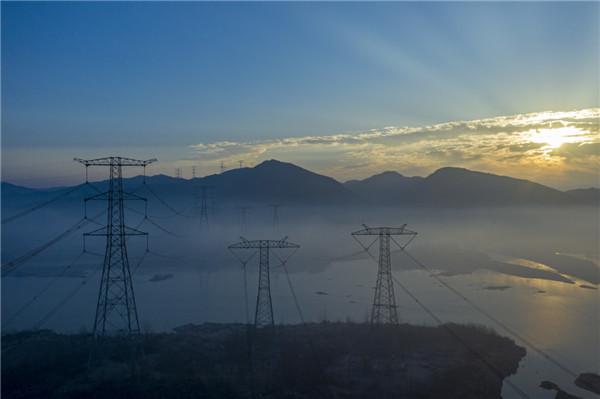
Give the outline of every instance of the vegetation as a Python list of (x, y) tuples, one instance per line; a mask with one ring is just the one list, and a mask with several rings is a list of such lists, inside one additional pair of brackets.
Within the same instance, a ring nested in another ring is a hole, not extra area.
[[(241, 324), (210, 324), (181, 326), (172, 333), (146, 334), (134, 340), (123, 337), (109, 337), (94, 345), (90, 334), (65, 335), (42, 331), (5, 335), (2, 341), (2, 398), (247, 398), (255, 396), (278, 398), (366, 398), (370, 397), (423, 398), (499, 398), (503, 378), (515, 372), (525, 350), (490, 330), (474, 326), (447, 325), (443, 328), (406, 325), (374, 329), (365, 324), (343, 323), (322, 323), (302, 326), (279, 326), (272, 330), (251, 331)], [(494, 373), (483, 361), (494, 366)], [(456, 335), (448, 334), (448, 328)]]

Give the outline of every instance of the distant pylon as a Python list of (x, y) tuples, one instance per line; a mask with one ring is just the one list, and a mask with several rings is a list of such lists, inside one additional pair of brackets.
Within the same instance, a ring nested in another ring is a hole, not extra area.
[(240, 169), (244, 167), (243, 166), (244, 161), (242, 160), (237, 161), (239, 162), (239, 167)]
[[(352, 233), (352, 235), (363, 248), (368, 252), (370, 246), (379, 240), (379, 248), (378, 271), (374, 297), (372, 306), (371, 319), (371, 324), (397, 324), (399, 322), (393, 283), (393, 279), (391, 267), (390, 240), (393, 240), (392, 236), (401, 235), (411, 236), (403, 248), (416, 236), (416, 232), (406, 229), (406, 224), (399, 228), (387, 227), (378, 227), (372, 228), (364, 225), (364, 229)], [(364, 246), (357, 236), (379, 236), (368, 246)]]
[(281, 205), (279, 204), (270, 204), (269, 206), (272, 208), (273, 212), (272, 228), (274, 233), (278, 233), (279, 227), (279, 220), (280, 222), (279, 215), (279, 209)]
[(208, 213), (209, 215), (208, 208), (208, 199), (210, 191), (213, 187), (211, 186), (202, 185), (200, 188), (200, 202), (199, 213), (200, 223), (204, 225), (208, 225), (209, 220)]
[(146, 232), (125, 226), (124, 200), (139, 200), (146, 201), (146, 199), (123, 191), (122, 168), (130, 166), (145, 167), (156, 160), (140, 160), (118, 157), (107, 157), (103, 158), (87, 160), (75, 158), (75, 161), (82, 163), (87, 168), (91, 166), (109, 166), (109, 185), (108, 190), (85, 199), (86, 203), (90, 200), (107, 200), (107, 225), (98, 229), (84, 234), (84, 236), (106, 236), (106, 246), (93, 330), (94, 337), (101, 337), (113, 331), (130, 335), (140, 334), (140, 328), (126, 245), (126, 236), (147, 236)]
[(178, 177), (178, 179), (182, 177), (181, 170), (181, 168), (175, 168), (175, 174), (177, 179)]
[(288, 242), (286, 237), (280, 240), (257, 240), (249, 241), (242, 237), (242, 241), (238, 243), (230, 245), (228, 248), (231, 250), (252, 249), (258, 249), (259, 253), (259, 276), (254, 325), (256, 328), (269, 327), (274, 327), (274, 322), (272, 300), (270, 286), (270, 264), (269, 260), (270, 250), (277, 248), (285, 248), (290, 249), (299, 248), (299, 245)]
[(192, 166), (192, 177), (195, 178), (196, 178), (196, 166)]
[(220, 172), (221, 174), (225, 172), (225, 166), (224, 161), (221, 161), (220, 166)]

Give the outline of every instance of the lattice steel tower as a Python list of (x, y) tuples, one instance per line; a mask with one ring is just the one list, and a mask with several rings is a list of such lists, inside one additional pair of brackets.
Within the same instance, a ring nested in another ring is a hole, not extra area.
[[(406, 244), (399, 246), (403, 249), (416, 236), (416, 232), (406, 229), (404, 224), (401, 228), (385, 227), (376, 227), (372, 228), (364, 225), (364, 229), (352, 233), (352, 235), (367, 252), (374, 243), (379, 241), (378, 271), (372, 308), (371, 317), (371, 324), (398, 324), (399, 321), (393, 283), (393, 279), (391, 267), (390, 240), (396, 241), (392, 237), (398, 235), (405, 235), (410, 237)], [(361, 236), (378, 236), (369, 246), (365, 246), (357, 237)]]
[(300, 246), (287, 241), (287, 236), (280, 240), (247, 240), (242, 237), (242, 241), (238, 243), (230, 245), (229, 250), (252, 249), (258, 250), (259, 254), (259, 276), (257, 297), (256, 301), (255, 318), (254, 324), (256, 328), (266, 327), (270, 327), (274, 326), (273, 310), (270, 286), (270, 250), (275, 248), (296, 249)]
[(77, 158), (74, 160), (86, 166), (86, 177), (88, 166), (104, 166), (109, 167), (110, 176), (108, 184), (108, 190), (85, 199), (86, 203), (90, 200), (102, 200), (107, 201), (107, 222), (105, 226), (91, 232), (85, 233), (84, 236), (106, 236), (106, 244), (102, 274), (96, 309), (93, 332), (95, 337), (103, 336), (115, 330), (119, 333), (125, 333), (129, 335), (138, 334), (140, 329), (127, 251), (126, 236), (147, 236), (146, 232), (125, 226), (124, 200), (139, 200), (146, 201), (146, 199), (123, 191), (122, 168), (132, 166), (145, 168), (149, 164), (157, 160), (138, 160), (120, 157), (107, 157), (97, 159), (86, 160)]
[(210, 191), (213, 187), (211, 186), (202, 186), (200, 187), (201, 191), (201, 197), (200, 218), (200, 222), (203, 223), (208, 224), (208, 199)]

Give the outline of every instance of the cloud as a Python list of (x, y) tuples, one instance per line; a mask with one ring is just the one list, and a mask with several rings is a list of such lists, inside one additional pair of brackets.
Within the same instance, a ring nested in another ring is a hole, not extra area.
[[(200, 165), (223, 161), (229, 165), (242, 159), (248, 164), (272, 158), (287, 160), (343, 180), (363, 177), (386, 170), (397, 170), (404, 174), (423, 174), (448, 165), (465, 167), (526, 178), (533, 178), (546, 183), (565, 187), (597, 181), (598, 159), (600, 148), (600, 107), (566, 112), (543, 112), (513, 115), (466, 121), (456, 121), (416, 127), (388, 127), (359, 132), (314, 136), (304, 136), (240, 142), (224, 141), (191, 145), (196, 163)], [(569, 181), (569, 171), (576, 172), (578, 181)]]
[(552, 155), (567, 158), (578, 157), (576, 158), (587, 157), (600, 157), (600, 142), (586, 142), (582, 143), (567, 143), (563, 144), (556, 149), (552, 151)]

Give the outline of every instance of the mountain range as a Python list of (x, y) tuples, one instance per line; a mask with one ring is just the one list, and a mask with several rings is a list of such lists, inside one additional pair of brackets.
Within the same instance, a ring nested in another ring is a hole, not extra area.
[[(290, 163), (270, 159), (254, 167), (234, 169), (222, 173), (189, 180), (162, 175), (146, 176), (146, 184), (154, 192), (161, 196), (179, 202), (198, 194), (201, 186), (207, 186), (220, 201), (242, 203), (281, 203), (291, 205), (359, 205), (364, 204), (389, 206), (458, 207), (532, 205), (600, 205), (600, 189), (594, 188), (563, 191), (526, 180), (468, 170), (462, 168), (444, 167), (425, 177), (407, 177), (395, 172), (387, 171), (362, 180), (353, 180), (342, 183), (332, 178), (315, 173)], [(2, 182), (2, 200), (4, 205), (33, 202), (56, 196), (58, 192), (71, 189), (67, 187), (51, 189), (33, 189)], [(124, 179), (125, 190), (130, 190), (141, 187), (143, 176)], [(107, 181), (93, 183), (100, 190), (106, 188)]]

